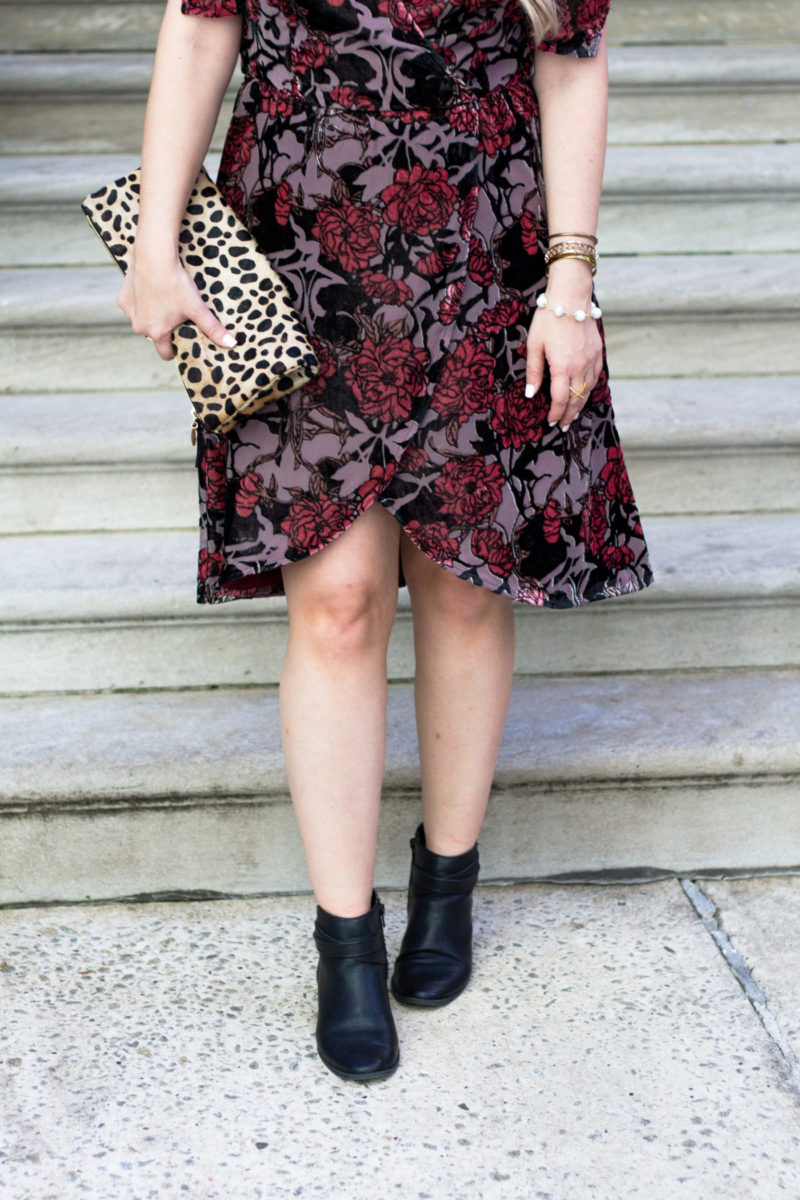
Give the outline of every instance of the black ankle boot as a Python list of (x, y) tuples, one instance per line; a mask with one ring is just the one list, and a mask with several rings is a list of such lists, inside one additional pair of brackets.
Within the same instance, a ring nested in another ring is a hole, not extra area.
[(411, 840), (412, 860), (408, 894), (408, 922), (391, 980), (391, 992), (397, 1000), (410, 1005), (439, 1006), (450, 1002), (464, 990), (471, 974), (472, 960), (472, 892), (479, 873), (478, 845), (457, 856), (440, 856), (426, 848), (422, 823)]
[(345, 1079), (362, 1080), (384, 1078), (395, 1070), (399, 1057), (398, 1040), (387, 989), (388, 964), (383, 931), (383, 906), (373, 890), (371, 908), (366, 914), (352, 918), (338, 917), (317, 906), (314, 937), (320, 955), (317, 972), (319, 1003), (316, 1037), (319, 1055), (328, 1068)]

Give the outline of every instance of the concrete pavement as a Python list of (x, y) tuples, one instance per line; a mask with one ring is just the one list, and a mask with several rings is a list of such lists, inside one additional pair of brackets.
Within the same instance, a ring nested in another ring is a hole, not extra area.
[[(312, 897), (21, 908), (0, 910), (0, 987), (3, 992), (0, 1184), (5, 1200), (258, 1200), (300, 1196), (362, 1200), (395, 1196), (417, 1200), (769, 1199), (800, 1194), (800, 1004), (797, 991), (800, 877), (731, 880), (669, 880), (646, 884), (486, 886), (476, 892), (476, 969), (468, 990), (448, 1008), (424, 1012), (395, 1005), (402, 1064), (392, 1079), (370, 1084), (345, 1083), (325, 1070), (316, 1055), (313, 1036), (315, 1001)], [(404, 893), (384, 891), (388, 952), (396, 953), (403, 927)]]

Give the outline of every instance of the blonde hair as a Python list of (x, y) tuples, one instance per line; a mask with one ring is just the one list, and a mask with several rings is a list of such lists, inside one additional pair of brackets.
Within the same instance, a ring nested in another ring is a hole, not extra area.
[(555, 0), (519, 0), (520, 5), (531, 24), (533, 30), (534, 42), (538, 44), (546, 38), (557, 33), (559, 28), (560, 22)]

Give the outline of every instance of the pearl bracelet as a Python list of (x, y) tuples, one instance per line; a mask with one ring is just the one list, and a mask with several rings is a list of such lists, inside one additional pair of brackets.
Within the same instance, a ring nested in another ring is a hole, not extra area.
[(582, 309), (578, 309), (573, 312), (567, 311), (560, 304), (551, 305), (546, 295), (543, 293), (536, 298), (536, 306), (540, 309), (548, 309), (557, 317), (567, 316), (573, 318), (579, 322), (584, 322), (588, 315), (597, 320), (602, 316), (602, 310), (592, 301), (588, 313)]

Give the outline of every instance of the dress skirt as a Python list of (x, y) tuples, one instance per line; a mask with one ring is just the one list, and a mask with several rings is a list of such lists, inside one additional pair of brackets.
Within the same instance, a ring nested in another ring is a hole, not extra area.
[[(241, 61), (244, 75), (226, 137), (217, 182), (287, 286), (322, 366), (318, 376), (223, 435), (199, 434), (197, 461), (200, 495), (199, 604), (283, 593), (281, 566), (315, 553), (341, 534), (373, 502), (384, 505), (423, 554), (463, 579), (536, 606), (569, 607), (642, 589), (653, 580), (649, 558), (614, 419), (606, 365), (582, 412), (566, 432), (547, 425), (548, 383), (531, 401), (524, 398), (526, 341), (537, 297), (544, 289), (547, 227), (533, 69), (534, 35), (517, 0), (276, 0), (182, 0), (183, 14), (242, 18)], [(596, 54), (609, 0), (574, 0), (561, 4), (562, 30), (539, 48), (584, 58)]]

